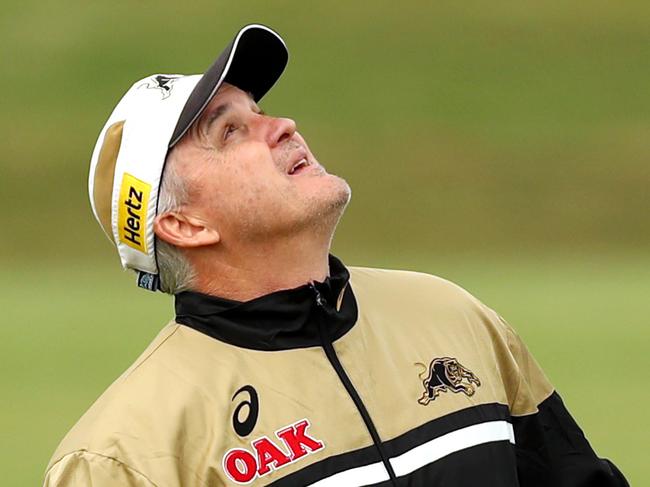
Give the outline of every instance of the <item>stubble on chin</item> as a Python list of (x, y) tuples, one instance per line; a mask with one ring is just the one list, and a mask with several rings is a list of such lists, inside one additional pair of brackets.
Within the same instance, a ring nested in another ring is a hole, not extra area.
[(341, 177), (333, 175), (326, 176), (332, 178), (334, 183), (328, 198), (312, 201), (312, 209), (309, 223), (314, 227), (322, 230), (330, 227), (332, 233), (343, 214), (351, 198), (351, 189), (347, 182)]
[(248, 212), (248, 218), (239, 219), (240, 235), (245, 233), (248, 241), (260, 240), (264, 241), (270, 238), (281, 238), (295, 236), (306, 231), (313, 237), (320, 234), (322, 238), (331, 237), (351, 198), (351, 190), (348, 184), (344, 179), (334, 175), (327, 174), (323, 177), (330, 179), (327, 184), (328, 188), (322, 188), (318, 191), (305, 198), (292, 193), (293, 197), (289, 198), (291, 210), (287, 212), (287, 208), (279, 207), (274, 210), (266, 209), (258, 214)]
[(346, 180), (338, 176), (333, 176), (337, 179), (340, 186), (339, 190), (336, 195), (338, 197), (333, 198), (332, 205), (332, 211), (337, 209), (340, 211), (341, 215), (349, 203), (351, 199), (351, 189), (349, 185)]

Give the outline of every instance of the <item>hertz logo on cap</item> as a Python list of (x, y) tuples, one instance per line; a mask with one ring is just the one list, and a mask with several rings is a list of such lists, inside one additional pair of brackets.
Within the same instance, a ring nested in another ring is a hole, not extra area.
[(142, 181), (127, 173), (124, 173), (121, 186), (119, 199), (118, 224), (119, 240), (123, 243), (131, 247), (144, 253), (147, 253), (146, 242), (146, 222), (147, 210), (151, 185)]

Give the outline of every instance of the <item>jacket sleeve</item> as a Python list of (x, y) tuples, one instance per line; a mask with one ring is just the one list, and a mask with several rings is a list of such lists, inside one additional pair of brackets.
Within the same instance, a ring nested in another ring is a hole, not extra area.
[(581, 430), (567, 410), (557, 392), (553, 392), (548, 398), (538, 405), (538, 411), (534, 414), (512, 418), (515, 437), (518, 475), (522, 487), (552, 486), (565, 487), (629, 487), (628, 483), (616, 466), (608, 460), (598, 458)]
[(46, 473), (43, 487), (112, 487), (116, 486), (133, 487), (157, 487), (151, 481), (142, 474), (121, 462), (113, 458), (91, 452), (80, 450), (68, 454), (51, 466)]
[(515, 385), (509, 399), (515, 439), (518, 477), (521, 487), (629, 487), (628, 483), (619, 470), (610, 461), (598, 458), (580, 428), (567, 410), (558, 393), (554, 391), (541, 369), (519, 337), (505, 322), (501, 320), (506, 329), (510, 363), (510, 375)]

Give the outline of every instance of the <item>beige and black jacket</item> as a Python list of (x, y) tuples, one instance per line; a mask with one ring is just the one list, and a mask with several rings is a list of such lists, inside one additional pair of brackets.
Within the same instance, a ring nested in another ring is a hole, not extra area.
[(421, 273), (345, 267), (332, 256), (328, 280), (274, 293), (244, 303), (188, 292), (176, 296), (176, 320), (165, 327), (139, 359), (102, 395), (63, 440), (47, 468), (45, 486), (88, 486), (189, 487), (249, 485), (262, 486), (443, 486), (447, 487), (582, 486), (626, 486), (626, 481), (613, 464), (597, 457), (521, 340), (501, 318), (462, 289), (442, 279)]

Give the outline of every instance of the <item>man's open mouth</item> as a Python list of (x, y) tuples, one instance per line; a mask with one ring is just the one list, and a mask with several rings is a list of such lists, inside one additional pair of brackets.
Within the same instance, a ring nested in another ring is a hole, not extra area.
[(307, 156), (307, 152), (301, 147), (296, 153), (289, 164), (287, 173), (290, 175), (294, 175), (304, 170), (311, 165), (311, 164)]
[(303, 157), (292, 166), (289, 171), (289, 174), (292, 175), (299, 172), (304, 169), (310, 165), (306, 157)]

